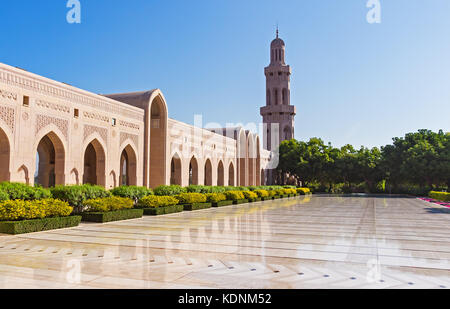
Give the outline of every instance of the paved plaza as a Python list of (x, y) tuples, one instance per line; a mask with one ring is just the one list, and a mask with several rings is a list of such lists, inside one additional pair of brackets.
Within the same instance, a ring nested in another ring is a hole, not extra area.
[(412, 198), (355, 196), (345, 197), (318, 195), (219, 208), (103, 224), (82, 224), (75, 228), (14, 236), (0, 235), (0, 288), (303, 288), (450, 288), (450, 209)]

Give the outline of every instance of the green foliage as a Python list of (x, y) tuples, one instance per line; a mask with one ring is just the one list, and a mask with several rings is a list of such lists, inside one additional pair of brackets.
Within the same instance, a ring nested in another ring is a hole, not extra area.
[(14, 200), (18, 199), (31, 201), (32, 200), (37, 200), (51, 198), (52, 196), (50, 190), (42, 188), (43, 187), (37, 186), (33, 187), (25, 184), (19, 183), (2, 182), (0, 185), (0, 189), (3, 193), (3, 198), (5, 198), (5, 193), (8, 195), (9, 199)]
[(143, 209), (123, 209), (119, 210), (105, 212), (86, 212), (82, 213), (82, 221), (103, 223), (117, 221), (139, 218), (141, 218), (144, 212)]
[(269, 197), (269, 192), (266, 190), (256, 190), (252, 192), (256, 193), (258, 196), (258, 197), (262, 198), (267, 197)]
[(162, 185), (154, 189), (154, 194), (158, 196), (174, 196), (183, 193), (187, 193), (187, 189), (178, 185)]
[(105, 190), (103, 187), (99, 186), (90, 185), (86, 184), (87, 185), (82, 185), (64, 186), (60, 185), (50, 189), (52, 194), (54, 198), (62, 200), (67, 202), (71, 205), (75, 207), (82, 207), (85, 201), (92, 199), (103, 198), (112, 196), (110, 192)]
[(85, 211), (90, 212), (104, 212), (115, 211), (125, 209), (129, 209), (133, 208), (134, 204), (133, 200), (129, 198), (126, 198), (114, 196), (112, 197), (92, 199), (83, 202), (86, 207)]
[(244, 199), (250, 200), (254, 200), (258, 198), (258, 194), (252, 191), (242, 191), (243, 195), (244, 195)]
[(208, 193), (207, 195), (206, 193), (207, 202), (214, 203), (219, 203), (217, 202), (225, 201), (227, 199), (225, 194), (223, 193)]
[(437, 200), (445, 202), (450, 202), (450, 193), (445, 192), (441, 192), (431, 191), (429, 194), (430, 197), (436, 200)]
[(167, 196), (162, 196), (150, 195), (145, 197), (140, 200), (139, 201), (136, 207), (141, 208), (151, 208), (164, 207), (177, 205), (180, 202), (175, 197)]
[(110, 191), (114, 196), (123, 197), (132, 199), (136, 204), (138, 200), (139, 200), (146, 196), (154, 194), (152, 193), (154, 192), (150, 189), (145, 187), (131, 186), (121, 186), (115, 188)]
[(238, 201), (236, 200), (241, 200), (245, 199), (244, 195), (242, 191), (228, 191), (224, 193), (227, 199), (227, 200)]
[(342, 192), (346, 193), (359, 192), (376, 192), (422, 194), (432, 188), (448, 188), (450, 184), (450, 134), (446, 134), (441, 131), (437, 133), (427, 130), (419, 130), (418, 132), (406, 134), (404, 138), (393, 138), (393, 145), (388, 145), (380, 149), (375, 147), (370, 149), (365, 147), (357, 149), (350, 145), (346, 145), (340, 148), (336, 148), (326, 144), (320, 139), (312, 138), (307, 142), (292, 140), (282, 142), (279, 148), (280, 163), (277, 169), (279, 174), (298, 177), (307, 187), (313, 188), (315, 192)]
[(205, 194), (199, 193), (182, 193), (180, 194), (175, 196), (175, 197), (179, 202), (179, 204), (189, 204), (200, 203), (204, 203), (207, 201), (207, 197)]
[(296, 190), (298, 194), (305, 195), (311, 194), (311, 192), (309, 188), (297, 188)]
[(8, 200), (0, 203), (0, 221), (15, 221), (36, 219), (50, 217), (63, 217), (68, 216), (73, 212), (73, 208), (69, 206), (67, 202), (53, 199), (45, 199), (41, 200), (30, 201), (20, 200)]
[(0, 202), (4, 201), (9, 200), (9, 194), (1, 189), (0, 190)]
[(21, 234), (37, 232), (43, 231), (63, 228), (74, 227), (79, 225), (81, 221), (81, 216), (69, 216), (65, 217), (58, 217), (38, 219), (8, 222), (0, 222), (0, 233), (18, 235), (16, 234)]

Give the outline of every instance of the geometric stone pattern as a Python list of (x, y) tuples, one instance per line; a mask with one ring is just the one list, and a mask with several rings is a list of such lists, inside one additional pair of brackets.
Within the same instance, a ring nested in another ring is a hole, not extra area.
[(138, 145), (138, 136), (134, 134), (127, 133), (121, 132), (120, 135), (120, 145), (122, 145), (125, 140), (129, 138), (134, 144), (135, 147), (139, 146)]
[(448, 228), (450, 221), (448, 209), (411, 198), (390, 198), (313, 196), (263, 202), (154, 217), (102, 224), (82, 224), (78, 227), (16, 236), (0, 236), (0, 288), (227, 288), (450, 288), (450, 245)]
[(15, 124), (15, 111), (13, 108), (5, 106), (0, 106), (0, 119), (4, 121), (8, 126), (11, 130), (11, 132), (14, 132)]
[(99, 134), (102, 138), (103, 140), (107, 145), (108, 141), (108, 133), (107, 129), (95, 126), (89, 125), (85, 125), (84, 128), (84, 141), (93, 133), (95, 132)]
[(36, 119), (35, 134), (36, 134), (43, 128), (50, 124), (53, 124), (58, 127), (58, 129), (62, 132), (66, 139), (67, 141), (68, 137), (68, 128), (69, 124), (68, 120), (60, 119), (61, 118), (52, 117), (44, 115), (37, 115)]

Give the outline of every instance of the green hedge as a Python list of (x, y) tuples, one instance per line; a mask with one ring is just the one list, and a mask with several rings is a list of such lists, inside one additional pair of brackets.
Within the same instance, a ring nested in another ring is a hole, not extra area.
[(129, 198), (131, 199), (136, 203), (141, 199), (146, 196), (151, 195), (153, 195), (153, 190), (145, 187), (131, 186), (121, 186), (115, 188), (109, 191), (113, 194), (112, 195), (125, 198)]
[(446, 192), (441, 192), (431, 191), (429, 194), (430, 197), (436, 200), (437, 200), (445, 202), (450, 202), (450, 193)]
[(182, 193), (180, 194), (175, 196), (175, 197), (179, 202), (179, 204), (188, 204), (199, 203), (203, 203), (207, 202), (207, 197), (205, 194), (199, 193)]
[(136, 206), (136, 207), (141, 208), (154, 208), (172, 206), (179, 204), (179, 200), (174, 197), (170, 196), (146, 196), (140, 200)]
[(79, 225), (81, 221), (82, 216), (70, 216), (66, 217), (60, 217), (37, 219), (20, 221), (0, 222), (0, 233), (7, 234), (11, 234), (15, 235), (36, 232), (50, 230), (63, 228), (74, 227)]
[[(2, 182), (0, 185), (0, 189), (3, 193), (1, 195), (0, 199), (7, 200), (7, 199), (14, 200), (18, 199), (23, 200), (31, 201), (32, 200), (38, 200), (51, 198), (52, 194), (50, 190), (42, 188), (43, 187), (37, 186), (33, 187), (25, 184), (20, 183)], [(9, 198), (5, 198), (7, 194)]]
[[(62, 200), (67, 202), (71, 205), (75, 207), (82, 208), (85, 201), (92, 199), (110, 197), (111, 193), (104, 188), (100, 186), (88, 185), (82, 185), (64, 186), (60, 185), (50, 189), (52, 193), (54, 198)], [(80, 211), (83, 209), (77, 209)]]
[(187, 188), (179, 186), (180, 185), (161, 185), (154, 189), (154, 194), (158, 196), (174, 196), (183, 193), (187, 193)]
[(212, 203), (193, 203), (191, 204), (187, 204), (183, 205), (185, 211), (192, 211), (204, 209), (210, 208), (212, 207)]
[(151, 208), (147, 208), (143, 209), (144, 213), (144, 215), (149, 215), (153, 216), (162, 215), (168, 214), (181, 212), (184, 210), (184, 206), (182, 205), (174, 205), (172, 206), (161, 207)]
[(214, 202), (212, 203), (212, 207), (221, 207), (226, 206), (233, 205), (233, 201), (229, 200), (225, 200), (225, 201)]
[(242, 204), (250, 202), (246, 199), (242, 199), (240, 200), (235, 200), (234, 199), (233, 204), (237, 205), (238, 204)]
[(143, 217), (144, 209), (124, 209), (122, 210), (113, 211), (107, 212), (86, 212), (82, 213), (82, 221), (102, 223), (117, 221), (139, 218)]
[(86, 207), (85, 211), (90, 212), (104, 212), (115, 211), (125, 209), (129, 209), (133, 208), (134, 204), (133, 200), (129, 198), (126, 198), (114, 196), (112, 197), (102, 198), (87, 200), (84, 204)]

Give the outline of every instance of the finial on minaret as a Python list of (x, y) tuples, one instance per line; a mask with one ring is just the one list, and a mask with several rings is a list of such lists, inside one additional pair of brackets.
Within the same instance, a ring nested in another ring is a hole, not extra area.
[(278, 40), (279, 36), (279, 29), (278, 24), (277, 22), (276, 33), (276, 37)]

